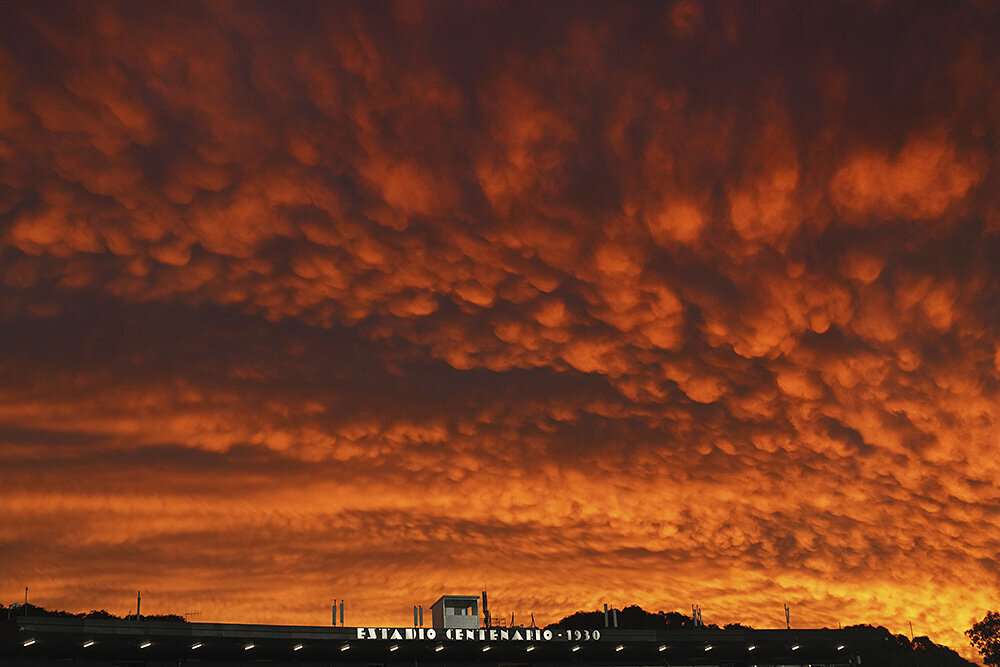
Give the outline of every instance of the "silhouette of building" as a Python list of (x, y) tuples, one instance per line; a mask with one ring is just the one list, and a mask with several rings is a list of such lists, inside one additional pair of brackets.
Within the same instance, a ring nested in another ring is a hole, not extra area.
[(730, 667), (811, 665), (815, 667), (857, 667), (866, 642), (871, 640), (864, 630), (790, 629), (763, 630), (704, 627), (674, 629), (482, 627), (477, 596), (444, 596), (431, 606), (433, 627), (338, 627), (171, 622), (128, 619), (24, 616), (0, 622), (0, 663), (15, 666), (44, 666), (73, 662), (90, 667), (152, 667), (184, 665), (322, 665), (353, 667), (447, 667), (467, 665), (506, 667), (615, 667), (692, 665)]

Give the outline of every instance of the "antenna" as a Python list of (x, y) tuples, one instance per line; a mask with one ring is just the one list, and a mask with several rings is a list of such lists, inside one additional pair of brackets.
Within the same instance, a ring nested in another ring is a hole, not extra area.
[(335, 626), (337, 625), (337, 601), (338, 600), (334, 599), (332, 605), (332, 625)]
[(609, 627), (608, 605), (605, 602), (603, 606), (604, 608), (604, 627), (607, 628)]
[(790, 629), (790, 607), (786, 602), (784, 605), (784, 610), (786, 621), (786, 629)]
[(340, 602), (340, 625), (344, 627), (344, 621), (345, 603), (343, 599)]
[(491, 627), (491, 616), (489, 611), (488, 604), (487, 592), (484, 583), (484, 588), (482, 592), (483, 617), (484, 619), (484, 627), (489, 628)]
[(141, 591), (137, 591), (137, 597), (136, 616), (136, 620), (141, 620), (140, 606), (141, 604)]

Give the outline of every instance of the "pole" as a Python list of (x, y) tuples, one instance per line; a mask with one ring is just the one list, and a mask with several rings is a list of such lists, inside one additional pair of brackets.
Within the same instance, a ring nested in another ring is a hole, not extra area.
[(141, 591), (137, 591), (137, 597), (136, 616), (136, 620), (141, 620)]

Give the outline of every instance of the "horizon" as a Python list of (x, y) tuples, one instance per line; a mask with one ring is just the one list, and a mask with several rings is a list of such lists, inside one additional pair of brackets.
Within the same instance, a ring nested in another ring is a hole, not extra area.
[[(578, 616), (596, 615), (601, 624), (598, 629), (635, 629), (622, 624), (621, 612), (628, 610), (637, 610), (642, 613), (644, 618), (654, 617), (680, 617), (693, 623), (692, 616), (675, 609), (647, 610), (635, 604), (627, 604), (619, 608), (608, 606), (608, 625), (604, 625), (602, 618), (605, 612), (604, 608), (589, 610), (581, 609), (567, 613), (557, 620), (532, 625), (506, 624), (506, 618), (498, 619), (503, 622), (487, 626), (481, 610), (478, 616), (479, 628), (536, 628), (541, 629), (553, 626)], [(239, 625), (244, 623), (232, 620), (189, 620), (184, 614), (168, 611), (161, 611), (151, 614), (140, 614), (137, 618), (134, 607), (123, 614), (117, 614), (103, 607), (80, 611), (47, 608), (29, 601), (28, 606), (32, 609), (44, 612), (41, 617), (87, 619), (88, 614), (108, 614), (109, 617), (97, 616), (95, 620), (111, 620), (134, 621), (152, 620), (161, 621), (168, 617), (178, 618), (184, 623), (196, 623)], [(818, 630), (845, 630), (859, 628), (884, 629), (891, 633), (908, 639), (931, 638), (925, 635), (915, 635), (911, 638), (904, 633), (895, 633), (880, 624), (860, 623), (836, 628), (822, 627), (816, 628), (803, 626), (777, 627), (752, 627), (737, 622), (714, 621), (704, 624), (701, 628), (719, 630), (740, 629), (773, 631)], [(361, 629), (376, 628), (430, 628), (430, 608), (427, 606), (427, 617), (423, 625), (407, 624), (392, 625), (380, 622), (354, 625), (335, 623), (293, 624), (305, 627), (320, 627)], [(24, 603), (15, 602), (8, 604), (0, 603), (1, 608), (12, 613), (24, 608)], [(612, 612), (619, 612), (619, 624), (615, 627)], [(188, 616), (201, 616), (201, 612), (189, 612)], [(281, 623), (266, 623), (262, 625), (294, 625)], [(699, 629), (700, 628), (693, 626), (672, 629)], [(531, 622), (531, 612), (528, 616)]]

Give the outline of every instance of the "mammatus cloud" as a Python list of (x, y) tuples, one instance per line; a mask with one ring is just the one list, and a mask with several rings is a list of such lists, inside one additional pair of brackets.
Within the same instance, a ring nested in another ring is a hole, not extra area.
[(787, 601), (801, 626), (874, 622), (901, 631), (905, 624), (966, 651), (962, 630), (996, 602), (1000, 465), (996, 460), (999, 223), (994, 142), (998, 134), (996, 11), (971, 4), (939, 13), (900, 3), (553, 7), (517, 4), (189, 4), (173, 7), (111, 3), (16, 9), (0, 34), (0, 447), (3, 503), (13, 517), (0, 527), (8, 597), (29, 583), (44, 604), (75, 609), (124, 606), (136, 587), (165, 612), (202, 611), (206, 619), (324, 623), (330, 598), (349, 599), (354, 623), (406, 623), (409, 605), (488, 585), (499, 611), (548, 619), (605, 602), (679, 610), (697, 601), (711, 621), (777, 626)]

